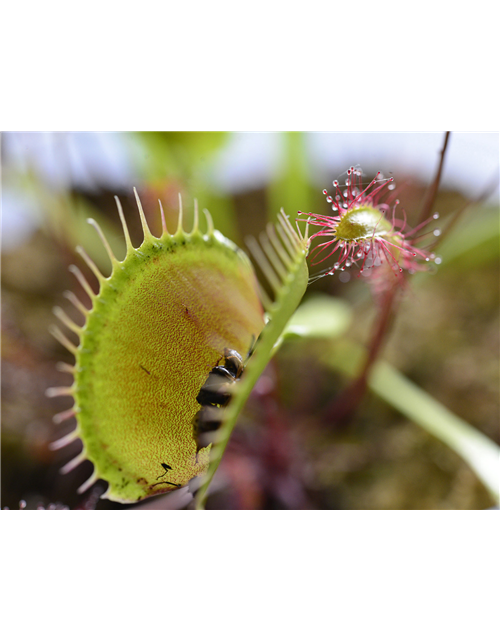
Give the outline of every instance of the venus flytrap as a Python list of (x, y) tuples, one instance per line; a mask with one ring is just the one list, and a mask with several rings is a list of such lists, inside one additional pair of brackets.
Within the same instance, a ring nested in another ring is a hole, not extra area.
[(93, 303), (89, 310), (72, 292), (66, 295), (85, 320), (83, 325), (76, 324), (62, 309), (55, 309), (56, 315), (69, 330), (79, 337), (76, 345), (56, 326), (51, 332), (75, 357), (75, 365), (63, 363), (59, 367), (73, 376), (72, 386), (48, 389), (48, 396), (72, 396), (74, 407), (55, 416), (56, 424), (76, 417), (77, 428), (53, 444), (52, 449), (59, 449), (79, 438), (83, 444), (82, 452), (63, 467), (62, 472), (68, 473), (87, 458), (94, 464), (94, 472), (78, 491), (83, 492), (99, 479), (107, 480), (108, 488), (103, 497), (125, 503), (174, 490), (204, 472), (208, 464), (210, 445), (199, 449), (195, 439), (194, 422), (200, 407), (197, 396), (210, 371), (222, 360), (226, 347), (245, 355), (264, 325), (263, 310), (258, 296), (256, 279), (250, 262), (245, 254), (213, 228), (210, 215), (206, 212), (207, 232), (200, 231), (196, 206), (194, 228), (188, 233), (183, 228), (183, 214), (180, 206), (178, 228), (174, 234), (168, 233), (162, 209), (162, 236), (158, 239), (151, 234), (136, 192), (144, 239), (139, 248), (133, 247), (119, 200), (118, 208), (126, 243), (126, 256), (121, 261), (116, 258), (99, 226), (91, 221), (107, 251), (112, 267), (111, 275), (105, 277), (81, 247), (79, 252), (100, 283), (96, 294), (77, 266), (70, 267)]
[(203, 507), (209, 485), (243, 405), (270, 358), (285, 327), (300, 301), (309, 281), (306, 260), (308, 241), (295, 231), (283, 211), (259, 241), (249, 241), (250, 248), (272, 290), (272, 299), (260, 288), (266, 316), (260, 300), (257, 280), (248, 256), (214, 229), (207, 211), (207, 233), (200, 232), (196, 206), (194, 227), (188, 234), (184, 229), (181, 205), (177, 232), (169, 234), (161, 208), (163, 235), (158, 239), (151, 234), (136, 192), (145, 241), (136, 249), (132, 244), (121, 206), (117, 199), (126, 245), (126, 258), (117, 260), (98, 224), (91, 220), (106, 250), (112, 266), (111, 274), (106, 278), (81, 247), (78, 251), (100, 283), (96, 294), (78, 267), (70, 267), (92, 302), (90, 310), (71, 291), (65, 295), (84, 319), (84, 325), (77, 324), (60, 307), (54, 310), (56, 317), (80, 339), (76, 345), (57, 327), (52, 328), (53, 335), (75, 358), (75, 364), (61, 363), (59, 368), (73, 376), (73, 385), (47, 389), (47, 396), (72, 396), (75, 406), (53, 417), (57, 424), (75, 418), (78, 426), (51, 446), (57, 450), (80, 438), (83, 450), (62, 468), (62, 473), (68, 473), (88, 458), (95, 470), (78, 491), (82, 494), (98, 480), (106, 480), (109, 486), (102, 497), (127, 504), (185, 486), (198, 476), (203, 476), (197, 498), (197, 508)]

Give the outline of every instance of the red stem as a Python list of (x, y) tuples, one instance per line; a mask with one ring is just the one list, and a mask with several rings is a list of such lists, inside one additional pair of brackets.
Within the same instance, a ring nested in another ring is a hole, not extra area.
[(445, 156), (450, 136), (450, 132), (446, 131), (443, 146), (440, 156), (440, 160), (437, 172), (435, 178), (428, 191), (419, 219), (419, 224), (426, 220), (429, 216), (435, 201), (439, 186), (444, 163)]
[(359, 375), (334, 401), (327, 411), (326, 418), (338, 424), (345, 424), (349, 422), (366, 392), (368, 377), (388, 334), (396, 312), (396, 303), (399, 291), (399, 286), (393, 286), (386, 293), (382, 301), (378, 318), (373, 333), (365, 362)]

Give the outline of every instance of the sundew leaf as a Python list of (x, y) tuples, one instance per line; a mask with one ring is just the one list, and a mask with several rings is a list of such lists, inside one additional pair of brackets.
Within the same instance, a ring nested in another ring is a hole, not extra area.
[(206, 501), (208, 487), (218, 467), (237, 420), (238, 415), (248, 398), (255, 384), (269, 362), (288, 322), (297, 308), (307, 287), (309, 275), (306, 260), (308, 246), (307, 237), (303, 238), (297, 234), (282, 210), (277, 225), (268, 225), (267, 232), (260, 237), (260, 244), (254, 239), (249, 239), (248, 245), (255, 259), (268, 281), (274, 296), (273, 301), (261, 290), (267, 315), (267, 323), (259, 337), (252, 355), (247, 363), (244, 374), (238, 384), (234, 385), (231, 401), (224, 411), (221, 424), (214, 442), (207, 471), (201, 478), (196, 495), (196, 508), (203, 509)]
[(86, 320), (82, 327), (70, 319), (62, 309), (54, 310), (60, 320), (80, 338), (77, 346), (55, 326), (52, 334), (75, 356), (75, 365), (62, 364), (61, 369), (73, 374), (74, 384), (70, 387), (48, 389), (48, 396), (68, 395), (74, 398), (74, 407), (54, 417), (57, 423), (76, 416), (77, 428), (52, 446), (57, 449), (78, 438), (82, 439), (83, 451), (62, 469), (66, 473), (88, 458), (94, 465), (94, 473), (78, 491), (83, 492), (98, 479), (107, 480), (108, 488), (103, 497), (119, 502), (128, 503), (177, 489), (205, 471), (209, 460), (210, 445), (199, 449), (194, 436), (193, 423), (199, 410), (198, 394), (210, 371), (220, 363), (227, 348), (245, 355), (264, 327), (264, 314), (253, 269), (248, 257), (231, 242), (214, 230), (210, 215), (206, 212), (208, 228), (206, 234), (200, 231), (196, 206), (194, 228), (188, 233), (182, 228), (182, 208), (177, 231), (173, 234), (168, 233), (162, 211), (163, 235), (158, 239), (151, 234), (136, 192), (145, 241), (137, 248), (133, 248), (119, 201), (118, 205), (127, 247), (125, 260), (117, 260), (99, 226), (91, 220), (105, 247), (112, 265), (111, 275), (106, 279), (82, 248), (78, 250), (99, 281), (99, 292), (95, 293), (77, 267), (71, 268), (92, 301), (92, 306), (89, 310), (71, 292), (66, 295)]

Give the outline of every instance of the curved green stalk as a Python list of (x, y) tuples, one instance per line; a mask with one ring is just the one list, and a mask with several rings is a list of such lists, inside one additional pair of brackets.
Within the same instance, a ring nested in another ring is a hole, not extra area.
[[(368, 380), (368, 385), (371, 390), (403, 414), (454, 450), (474, 471), (496, 501), (500, 499), (499, 487), (500, 473), (500, 447), (486, 436), (455, 415), (432, 397), (409, 380), (387, 362), (379, 361), (374, 366)], [(350, 376), (355, 376), (364, 353), (362, 348), (348, 341), (342, 341), (326, 352), (321, 358), (325, 364)]]
[(369, 383), (370, 388), (380, 397), (446, 444), (464, 459), (474, 470), (495, 500), (499, 502), (500, 460), (500, 449), (493, 441), (458, 417), (386, 362), (378, 362)]

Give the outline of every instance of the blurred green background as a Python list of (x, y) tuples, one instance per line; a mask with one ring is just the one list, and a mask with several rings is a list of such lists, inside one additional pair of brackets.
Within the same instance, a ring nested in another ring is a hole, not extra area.
[[(436, 167), (443, 137), (442, 133), (233, 133), (222, 132), (50, 133), (7, 132), (2, 135), (2, 428), (1, 507), (16, 508), (23, 499), (29, 508), (52, 505), (94, 509), (98, 493), (75, 494), (92, 471), (88, 462), (63, 477), (58, 469), (78, 452), (78, 444), (53, 453), (47, 445), (71, 428), (57, 427), (51, 416), (71, 406), (69, 398), (45, 398), (46, 387), (68, 385), (70, 376), (55, 369), (57, 361), (73, 361), (47, 330), (54, 321), (52, 307), (61, 306), (76, 320), (80, 320), (62, 295), (68, 289), (86, 297), (66, 267), (76, 263), (95, 287), (97, 281), (74, 250), (80, 243), (106, 274), (110, 273), (106, 253), (86, 218), (98, 220), (119, 259), (124, 255), (124, 244), (113, 195), (120, 196), (135, 246), (143, 239), (132, 190), (137, 187), (151, 230), (160, 236), (159, 198), (164, 206), (169, 230), (175, 230), (180, 192), (189, 219), (195, 199), (212, 214), (216, 228), (244, 248), (245, 236), (259, 234), (282, 206), (293, 221), (298, 211), (329, 213), (322, 192), (352, 164), (360, 164), (368, 181), (379, 170), (394, 177), (410, 224), (415, 221)], [(336, 426), (328, 417), (331, 404), (348, 381), (320, 363), (326, 344), (319, 340), (295, 340), (285, 344), (257, 385), (236, 429), (215, 480), (207, 507), (216, 509), (481, 509), (493, 506), (493, 500), (473, 472), (457, 454), (369, 392), (350, 425)], [(499, 218), (497, 189), (487, 201), (469, 207), (439, 248), (442, 264), (432, 272), (414, 276), (382, 356), (458, 416), (499, 444)], [(499, 134), (452, 133), (436, 207), (444, 230), (448, 216), (475, 197), (498, 175)], [(366, 282), (354, 276), (343, 282), (336, 277), (318, 279), (305, 296), (320, 292), (344, 300), (352, 309), (352, 321), (345, 336), (366, 346), (376, 312)], [(97, 509), (134, 508), (100, 500)], [(144, 503), (161, 509), (168, 505), (161, 497)]]

